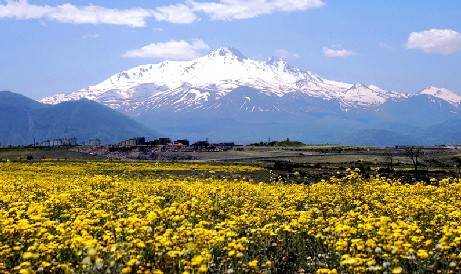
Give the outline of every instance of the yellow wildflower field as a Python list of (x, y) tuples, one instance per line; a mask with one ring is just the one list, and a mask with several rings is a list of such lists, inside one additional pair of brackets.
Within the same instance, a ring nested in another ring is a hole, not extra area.
[(454, 179), (434, 180), (432, 186), (419, 183), (408, 185), (393, 179), (379, 178), (364, 179), (352, 170), (346, 178), (334, 178), (309, 185), (298, 185), (275, 182), (258, 182), (242, 179), (154, 176), (152, 171), (185, 170), (240, 172), (251, 173), (261, 168), (239, 165), (220, 165), (176, 163), (94, 162), (50, 162), (25, 163), (0, 162), (0, 273), (7, 273), (231, 273), (460, 273), (461, 256), (461, 183)]

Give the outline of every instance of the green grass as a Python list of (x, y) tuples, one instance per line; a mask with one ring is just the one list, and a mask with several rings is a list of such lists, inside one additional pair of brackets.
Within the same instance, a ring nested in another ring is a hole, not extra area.
[[(403, 149), (390, 149), (366, 147), (340, 146), (269, 147), (250, 146), (238, 147), (234, 150), (215, 152), (178, 152), (181, 154), (194, 156), (197, 162), (213, 162), (217, 164), (224, 162), (228, 164), (245, 164), (259, 166), (267, 169), (259, 174), (240, 174), (240, 176), (257, 181), (262, 180), (269, 180), (271, 176), (283, 176), (289, 181), (297, 180), (297, 176), (293, 177), (295, 172), (301, 173), (309, 182), (313, 182), (344, 174), (347, 168), (359, 168), (373, 175), (377, 169), (385, 170), (389, 165), (389, 153), (393, 153), (392, 157), (394, 172), (388, 173), (384, 172), (383, 176), (396, 176), (409, 181), (414, 177), (414, 167), (410, 157), (406, 156)], [(67, 147), (0, 147), (0, 161), (35, 161), (46, 160), (93, 161), (108, 160), (103, 156), (95, 156), (74, 151)], [(419, 158), (419, 178), (428, 177), (442, 178), (449, 175), (456, 177), (461, 176), (461, 164), (455, 162), (454, 157), (461, 158), (461, 154), (454, 150), (427, 149), (428, 153)], [(215, 173), (204, 173), (192, 171), (188, 172), (169, 172), (181, 176), (210, 177), (225, 177), (232, 179), (232, 175), (225, 172)], [(160, 172), (158, 176), (165, 176), (170, 174)], [(269, 174), (269, 169), (274, 172)], [(176, 152), (168, 152), (174, 155)]]
[(80, 153), (72, 151), (67, 147), (2, 147), (0, 150), (0, 160), (21, 161), (53, 160), (103, 160), (106, 158), (101, 156), (94, 156)]

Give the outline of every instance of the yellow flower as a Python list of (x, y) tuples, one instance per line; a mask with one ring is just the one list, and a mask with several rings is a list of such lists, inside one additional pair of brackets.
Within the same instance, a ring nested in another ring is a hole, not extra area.
[(318, 269), (316, 273), (319, 274), (336, 274), (338, 273), (336, 269), (330, 269), (332, 270), (325, 268), (322, 268)]
[(33, 259), (37, 259), (41, 256), (40, 255), (39, 253), (33, 253), (28, 251), (23, 253), (22, 258), (25, 260)]
[(423, 259), (428, 258), (429, 256), (428, 252), (425, 250), (420, 249), (420, 250), (417, 251), (417, 256)]
[(199, 265), (203, 262), (204, 258), (200, 255), (197, 255), (193, 257), (191, 261), (191, 265)]
[(201, 264), (198, 270), (198, 272), (207, 272), (208, 271), (208, 267), (204, 264)]
[[(336, 273), (325, 266), (340, 268), (346, 273), (392, 272), (405, 271), (395, 266), (411, 260), (411, 264), (423, 264), (430, 268), (438, 267), (429, 258), (436, 256), (446, 270), (455, 270), (461, 257), (459, 246), (461, 242), (460, 181), (453, 178), (427, 185), (422, 183), (405, 184), (396, 179), (380, 177), (364, 178), (352, 169), (349, 176), (326, 179), (307, 185), (280, 184), (275, 181), (256, 183), (238, 176), (218, 177), (219, 172), (248, 174), (256, 170), (264, 172), (261, 168), (238, 165), (157, 162), (157, 164), (136, 162), (69, 162), (47, 161), (32, 163), (0, 162), (0, 222), (3, 244), (0, 248), (0, 273), (13, 273), (30, 269), (42, 272), (80, 272), (113, 270), (126, 273), (159, 271), (184, 273), (217, 272), (221, 269), (228, 273), (235, 273), (256, 271), (260, 265), (270, 271), (274, 261), (287, 260), (284, 246), (322, 246), (323, 254), (299, 254), (312, 266), (319, 268), (319, 273)], [(278, 256), (269, 261), (263, 256), (247, 261), (247, 257), (272, 248)], [(190, 171), (194, 174), (214, 174), (208, 178), (204, 176), (174, 176), (176, 171)], [(21, 258), (14, 263), (4, 264), (12, 254), (22, 253)], [(294, 266), (299, 262), (286, 262)], [(299, 273), (310, 271), (298, 269)], [(341, 261), (331, 258), (332, 254)]]
[(258, 263), (258, 261), (259, 260), (255, 259), (254, 260), (248, 263), (248, 266), (251, 268), (257, 267)]

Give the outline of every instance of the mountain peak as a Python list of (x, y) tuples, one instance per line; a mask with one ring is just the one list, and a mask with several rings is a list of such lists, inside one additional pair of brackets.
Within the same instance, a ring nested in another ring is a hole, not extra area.
[(443, 93), (452, 93), (451, 91), (443, 88), (439, 88), (431, 85), (424, 89), (419, 92), (419, 94), (436, 95), (441, 95)]
[(284, 60), (276, 56), (273, 56), (269, 58), (266, 62), (266, 64), (273, 65), (277, 65), (288, 66), (288, 63)]
[(20, 94), (9, 91), (0, 91), (0, 105), (9, 105), (27, 107), (35, 107), (42, 106), (42, 104), (38, 102)]
[(426, 88), (417, 93), (419, 95), (428, 95), (448, 101), (449, 103), (456, 106), (460, 104), (461, 104), (461, 96), (457, 94), (452, 91), (445, 88), (439, 88), (434, 86), (430, 86)]
[(241, 52), (236, 49), (232, 47), (226, 46), (228, 47), (221, 47), (211, 52), (211, 53), (207, 55), (211, 57), (216, 57), (220, 56), (225, 57), (231, 57), (239, 59), (246, 59), (248, 58), (241, 53)]
[(364, 88), (368, 89), (369, 88), (365, 85), (361, 83), (356, 83), (349, 89), (357, 89)]

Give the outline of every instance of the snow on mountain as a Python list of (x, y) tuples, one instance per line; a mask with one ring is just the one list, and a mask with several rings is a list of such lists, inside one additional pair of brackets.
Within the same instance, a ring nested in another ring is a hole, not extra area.
[[(292, 67), (284, 60), (274, 57), (264, 61), (256, 61), (248, 58), (233, 48), (224, 47), (191, 61), (165, 61), (160, 63), (143, 65), (118, 73), (98, 84), (74, 92), (42, 98), (41, 102), (51, 104), (86, 98), (129, 114), (139, 121), (175, 138), (194, 138), (200, 140), (208, 137), (226, 142), (231, 135), (234, 142), (252, 142), (269, 137), (273, 139), (294, 138), (310, 143), (331, 143), (344, 141), (353, 144), (390, 145), (412, 143), (426, 143), (437, 144), (445, 142), (460, 143), (459, 133), (451, 133), (452, 125), (460, 118), (461, 96), (443, 88), (429, 87), (415, 94), (411, 94), (388, 91), (373, 85), (351, 84), (325, 79), (309, 71), (305, 71)], [(428, 127), (438, 128), (436, 133)]]
[[(163, 109), (172, 108), (176, 111), (196, 109), (218, 108), (222, 99), (240, 87), (247, 87), (255, 89), (273, 100), (291, 93), (302, 94), (307, 97), (320, 98), (324, 100), (337, 100), (344, 111), (355, 108), (372, 108), (380, 106), (389, 99), (405, 98), (407, 95), (394, 92), (389, 92), (372, 85), (368, 86), (361, 84), (351, 84), (324, 79), (311, 72), (291, 67), (288, 63), (281, 59), (273, 57), (265, 61), (257, 61), (247, 58), (237, 50), (229, 47), (223, 47), (211, 52), (207, 55), (191, 61), (166, 61), (156, 64), (142, 65), (116, 74), (99, 84), (66, 94), (59, 94), (41, 99), (42, 103), (55, 104), (63, 101), (76, 100), (84, 98), (102, 103), (110, 107), (128, 112), (134, 112), (152, 109)], [(445, 99), (457, 104), (461, 103), (461, 97), (445, 89), (439, 89), (429, 88), (422, 92)]]
[(368, 86), (361, 84), (354, 84), (353, 86), (340, 94), (342, 105), (344, 109), (352, 108), (365, 107), (365, 108), (371, 105), (377, 106), (382, 104), (390, 98), (399, 98), (403, 95), (396, 92), (389, 92), (382, 89), (378, 87), (372, 85)]
[(461, 103), (461, 96), (447, 89), (443, 88), (439, 88), (432, 86), (430, 86), (425, 89), (424, 89), (417, 93), (417, 94), (422, 95), (429, 95), (446, 101), (452, 105), (458, 107)]

